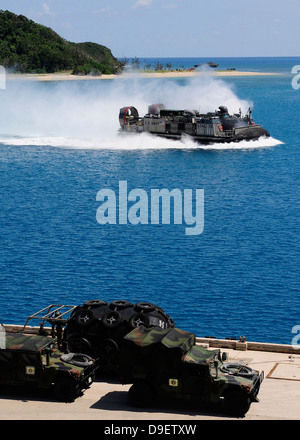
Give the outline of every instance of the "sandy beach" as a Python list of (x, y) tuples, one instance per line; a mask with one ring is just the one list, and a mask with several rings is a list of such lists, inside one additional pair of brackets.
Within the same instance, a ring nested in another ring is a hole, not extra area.
[(141, 78), (182, 78), (207, 76), (220, 77), (254, 76), (268, 76), (281, 75), (276, 73), (256, 72), (229, 70), (227, 71), (177, 71), (155, 72), (147, 72), (127, 73), (107, 75), (94, 76), (90, 75), (73, 75), (69, 73), (34, 74), (9, 74), (6, 76), (7, 80), (23, 80), (46, 81), (59, 81), (94, 80), (107, 80), (118, 79)]

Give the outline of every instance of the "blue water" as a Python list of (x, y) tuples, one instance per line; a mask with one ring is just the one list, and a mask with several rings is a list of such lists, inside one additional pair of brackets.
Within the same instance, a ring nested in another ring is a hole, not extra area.
[[(254, 104), (254, 118), (271, 132), (271, 140), (263, 139), (250, 144), (203, 147), (188, 141), (181, 143), (144, 137), (123, 139), (117, 136), (119, 108), (153, 97), (176, 101), (182, 93), (186, 100), (193, 99), (193, 90), (203, 90), (196, 80), (159, 79), (135, 82), (129, 80), (52, 83), (8, 82), (6, 91), (1, 91), (2, 99), (0, 141), (0, 293), (0, 323), (24, 323), (28, 315), (52, 303), (79, 304), (88, 299), (147, 301), (161, 305), (179, 327), (193, 332), (200, 336), (233, 337), (245, 336), (249, 340), (291, 344), (293, 327), (300, 324), (299, 267), (299, 135), (300, 91), (292, 88), (290, 74), (277, 76), (228, 78), (209, 82), (212, 99), (215, 88), (224, 99), (219, 105), (232, 98), (228, 90), (242, 103), (250, 101)], [(204, 189), (204, 232), (195, 236), (185, 235), (185, 224), (133, 225), (101, 225), (96, 222), (97, 192), (103, 188), (113, 189), (118, 196), (119, 181), (128, 181), (128, 191), (139, 187), (150, 194), (152, 188)], [(278, 66), (289, 72), (300, 59), (293, 59), (289, 68), (277, 58), (271, 66), (274, 72)]]
[[(162, 64), (164, 69), (183, 69), (181, 68), (187, 69), (192, 68), (196, 65), (212, 62), (218, 64), (216, 70), (226, 70), (233, 68), (239, 71), (261, 72), (291, 73), (292, 66), (299, 65), (299, 57), (270, 57), (266, 58), (262, 57), (243, 57), (239, 58), (233, 57), (229, 58), (227, 57), (207, 58), (203, 57), (195, 58), (181, 57), (183, 58), (139, 58), (140, 66), (142, 69), (149, 64), (153, 70), (158, 63)], [(127, 59), (130, 65), (133, 59)]]

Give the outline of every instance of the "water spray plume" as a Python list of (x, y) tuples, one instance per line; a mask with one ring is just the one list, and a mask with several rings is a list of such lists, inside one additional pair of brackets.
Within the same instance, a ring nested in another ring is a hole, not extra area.
[[(214, 111), (221, 105), (225, 105), (232, 112), (238, 112), (240, 108), (244, 114), (253, 103), (238, 98), (232, 86), (222, 80), (206, 75), (174, 81), (174, 79), (144, 78), (135, 75), (129, 78), (125, 76), (114, 80), (84, 81), (45, 82), (14, 80), (8, 82), (6, 90), (2, 90), (0, 114), (1, 126), (0, 142), (12, 145), (33, 145), (72, 148), (101, 149), (130, 149), (201, 148), (214, 148), (223, 149), (245, 147), (244, 143), (237, 145), (224, 145), (200, 146), (186, 136), (180, 141), (168, 140), (145, 134), (134, 136), (121, 136), (118, 132), (119, 127), (118, 114), (121, 107), (131, 105), (137, 108), (142, 116), (147, 113), (148, 105), (157, 102), (163, 102), (168, 108), (187, 108), (199, 110), (203, 112)], [(274, 145), (275, 140), (271, 138), (263, 140), (263, 146), (260, 141), (252, 141), (253, 147)]]

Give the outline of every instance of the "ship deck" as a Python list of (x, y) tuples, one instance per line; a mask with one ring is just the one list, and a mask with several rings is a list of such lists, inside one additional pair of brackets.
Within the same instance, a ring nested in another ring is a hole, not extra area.
[[(51, 395), (41, 391), (31, 391), (0, 388), (0, 420), (100, 420), (109, 427), (113, 423), (115, 427), (128, 421), (150, 423), (152, 421), (171, 422), (182, 421), (186, 424), (202, 420), (234, 420), (215, 408), (202, 407), (198, 408), (181, 405), (172, 406), (160, 405), (152, 408), (140, 409), (132, 407), (127, 400), (127, 391), (131, 385), (122, 385), (113, 379), (99, 378), (81, 396), (71, 403), (56, 402)], [(208, 348), (218, 347), (227, 352), (229, 357), (228, 361), (238, 361), (260, 371), (264, 370), (264, 377), (258, 397), (260, 402), (252, 403), (249, 411), (241, 420), (300, 420), (300, 346), (266, 344), (201, 338), (197, 338), (197, 343)]]

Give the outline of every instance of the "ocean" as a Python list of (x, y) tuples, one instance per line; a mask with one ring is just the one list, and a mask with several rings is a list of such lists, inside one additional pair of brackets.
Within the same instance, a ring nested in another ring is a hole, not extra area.
[[(170, 68), (171, 69), (189, 69), (210, 62), (217, 64), (217, 70), (222, 70), (235, 69), (239, 71), (262, 72), (269, 72), (290, 74), (293, 66), (299, 64), (299, 57), (267, 57), (269, 58), (261, 57), (227, 57), (207, 58), (203, 57), (195, 58), (183, 57), (179, 58), (138, 58), (139, 63), (141, 68), (144, 68), (150, 65), (153, 70), (157, 64), (161, 64), (164, 69)], [(127, 62), (131, 66), (133, 58), (128, 58)]]
[[(246, 336), (247, 340), (290, 344), (300, 325), (299, 264), (299, 137), (300, 91), (292, 87), (292, 67), (300, 64), (299, 58), (152, 59), (156, 62), (189, 68), (200, 62), (213, 61), (219, 64), (218, 68), (279, 73), (273, 76), (249, 76), (215, 78), (208, 74), (197, 78), (139, 78), (93, 81), (38, 82), (21, 80), (7, 81), (6, 90), (1, 90), (0, 123), (0, 323), (24, 324), (29, 315), (51, 304), (80, 304), (89, 299), (144, 301), (158, 304), (172, 317), (179, 328), (194, 332), (197, 336), (234, 337)], [(235, 144), (201, 146), (186, 138), (181, 141), (164, 140), (148, 136), (120, 136), (118, 116), (120, 107), (134, 105), (143, 116), (150, 104), (161, 101), (168, 107), (194, 108), (209, 112), (223, 105), (235, 112), (253, 107), (253, 119), (269, 130), (271, 138)], [(119, 182), (126, 182), (128, 190), (141, 190), (149, 196), (154, 189), (178, 190), (184, 195), (187, 189), (192, 190), (195, 199), (196, 189), (204, 191), (203, 232), (196, 235), (186, 235), (187, 224), (174, 222), (172, 208), (169, 224), (138, 224), (128, 223), (100, 224), (96, 216), (101, 204), (97, 196), (100, 190), (110, 190), (119, 200)], [(142, 63), (149, 64), (149, 59), (141, 59)]]

